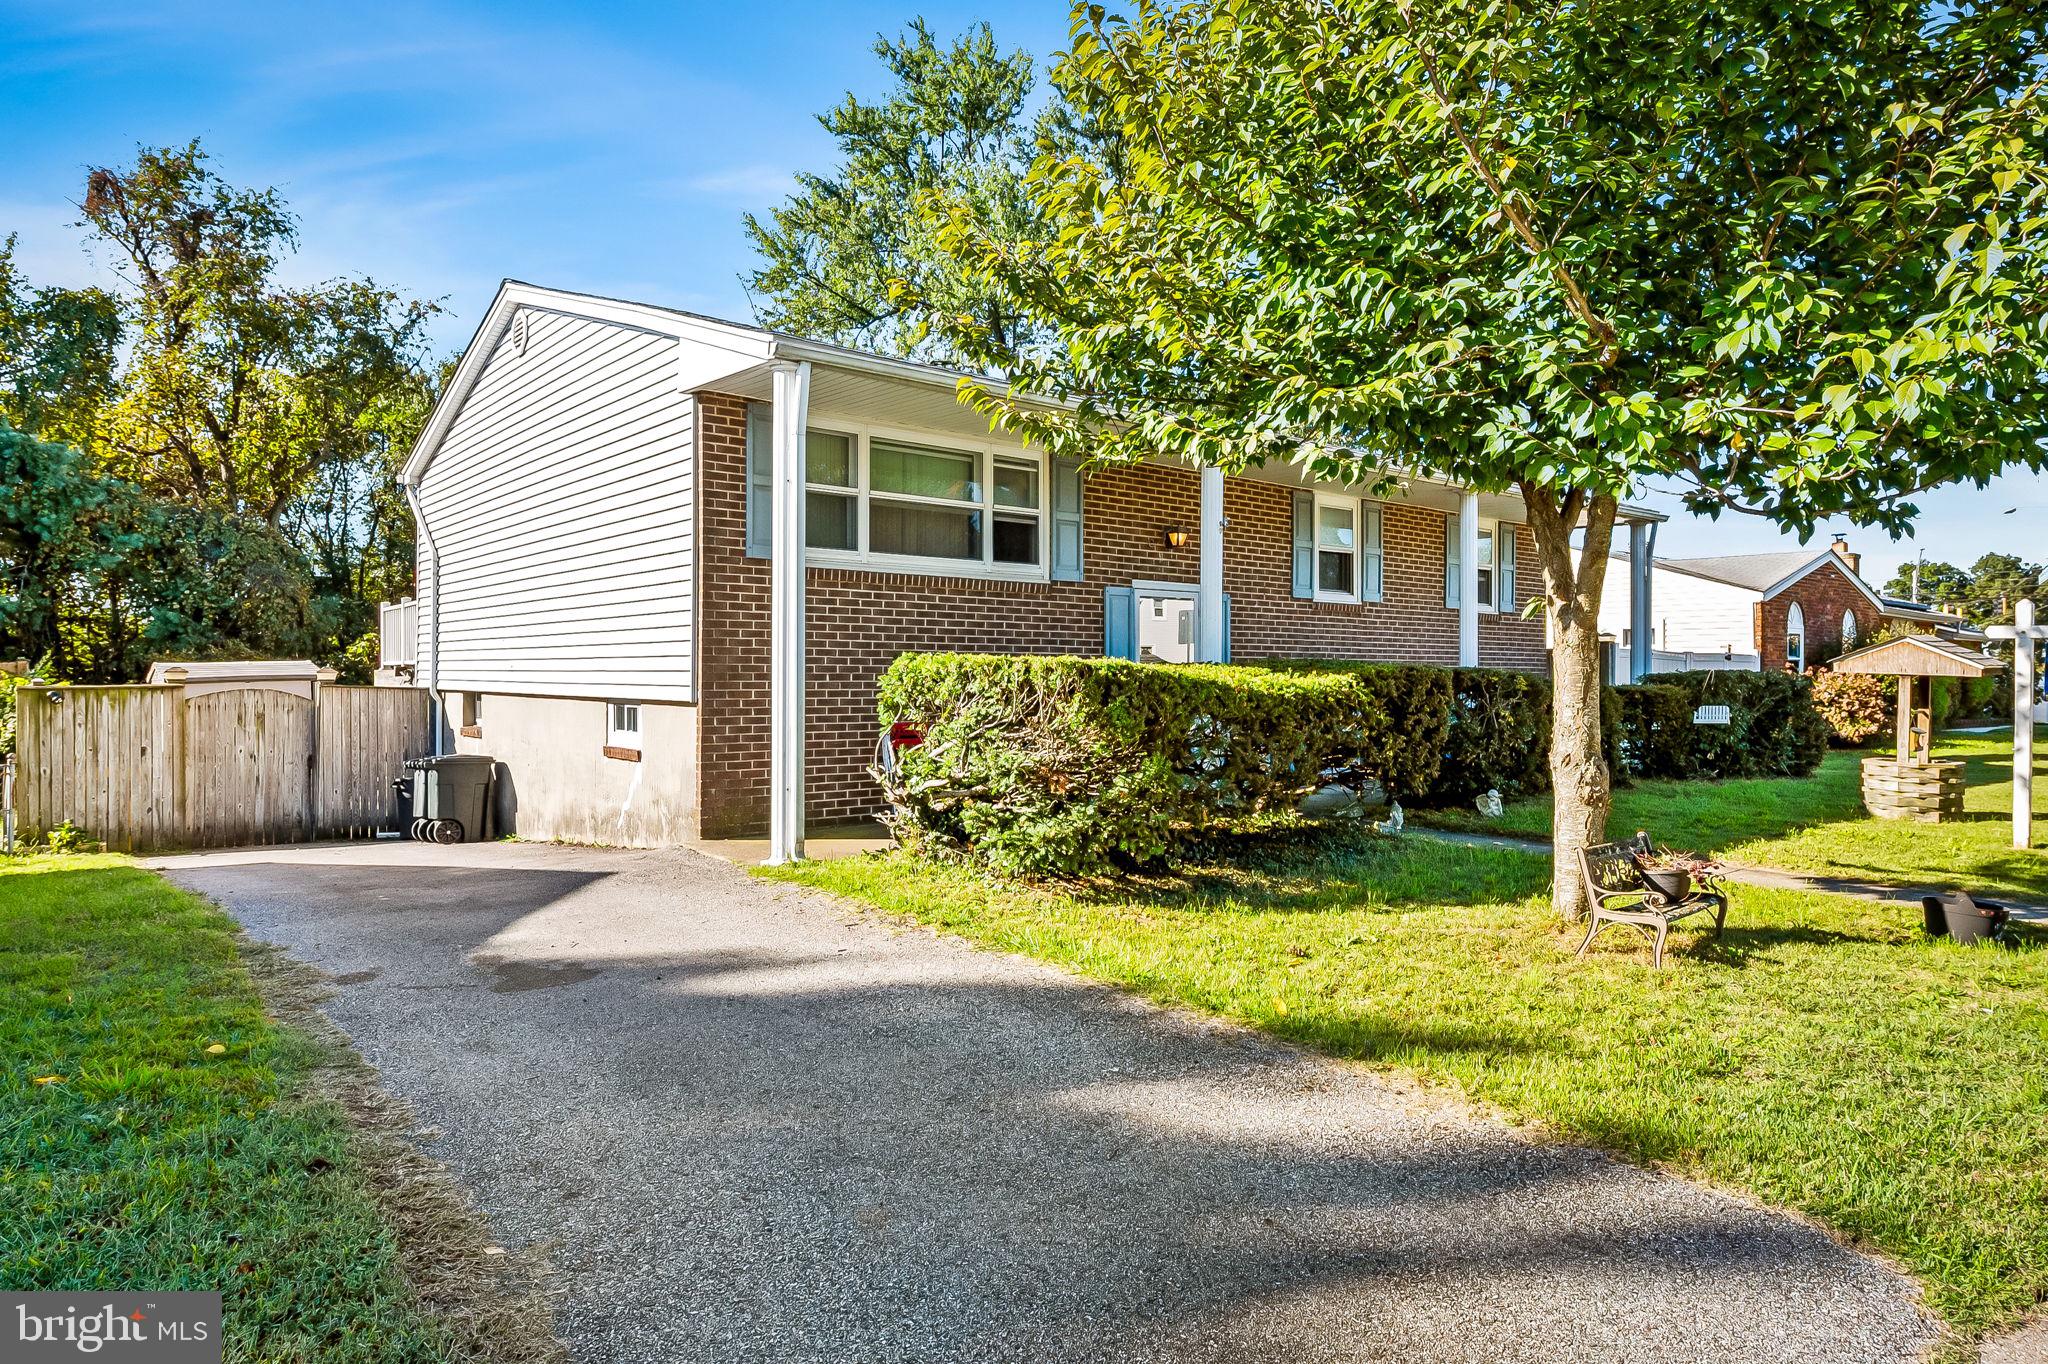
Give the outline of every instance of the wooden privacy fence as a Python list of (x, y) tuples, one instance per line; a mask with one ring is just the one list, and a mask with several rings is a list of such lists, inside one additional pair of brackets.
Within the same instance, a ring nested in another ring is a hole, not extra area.
[(322, 836), (359, 836), (394, 827), (398, 810), (391, 785), (406, 760), (431, 751), (430, 705), (424, 689), (314, 685), (311, 697), (259, 686), (199, 691), (176, 685), (24, 687), (17, 692), (15, 813), (18, 835), (32, 841), (66, 822), (112, 849), (134, 851), (298, 841)]

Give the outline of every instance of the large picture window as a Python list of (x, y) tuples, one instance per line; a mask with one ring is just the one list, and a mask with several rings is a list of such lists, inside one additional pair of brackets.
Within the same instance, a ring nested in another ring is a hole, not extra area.
[[(805, 433), (806, 542), (811, 562), (856, 564), (937, 572), (1025, 578), (1046, 576), (1048, 482), (1042, 457), (1015, 449), (960, 447), (880, 430), (818, 428)], [(755, 523), (770, 514), (765, 468), (766, 422), (750, 433), (749, 551), (754, 553)]]

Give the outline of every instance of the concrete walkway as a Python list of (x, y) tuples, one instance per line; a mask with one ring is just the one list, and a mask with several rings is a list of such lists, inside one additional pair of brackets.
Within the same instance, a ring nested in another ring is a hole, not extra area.
[(1550, 1145), (1390, 1080), (1084, 984), (1046, 967), (895, 925), (823, 895), (757, 882), (735, 867), (687, 853), (381, 843), (281, 848), (168, 859), (158, 864), (336, 982), (329, 1012), (437, 1136), (428, 1145), (474, 1192), (506, 1242), (546, 1246), (559, 1271), (559, 1324), (580, 1361), (1290, 1361), (1484, 1362), (1749, 1361), (1862, 1364), (1918, 1359), (1935, 1338), (1909, 1280), (1793, 1218), (1570, 1146)]
[[(1881, 903), (1897, 903), (1909, 907), (1917, 920), (1921, 896), (1933, 889), (1947, 890), (1953, 887), (1909, 887), (1857, 878), (1836, 877), (1757, 865), (1726, 863), (1722, 874), (1728, 881), (1762, 888), (1821, 892), (1848, 896)], [(1409, 825), (1403, 835), (1474, 846), (1496, 848), (1550, 855), (1553, 846), (1547, 841), (1515, 836), (1471, 833)], [(2010, 908), (2017, 919), (2048, 923), (2048, 907), (1999, 896), (1991, 897)]]

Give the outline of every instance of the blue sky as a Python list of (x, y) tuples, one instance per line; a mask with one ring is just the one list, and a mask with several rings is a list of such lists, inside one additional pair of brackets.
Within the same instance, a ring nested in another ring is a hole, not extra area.
[[(437, 344), (460, 347), (502, 276), (641, 299), (742, 319), (751, 314), (739, 277), (751, 262), (738, 219), (780, 201), (795, 169), (828, 169), (833, 148), (812, 117), (850, 89), (871, 94), (880, 81), (871, 41), (921, 12), (943, 36), (986, 18), (1001, 42), (1047, 56), (1065, 42), (1067, 7), (1061, 0), (958, 5), (608, 3), (601, 5), (351, 3), (23, 4), (0, 0), (0, 138), (9, 171), (0, 188), (0, 233), (18, 233), (21, 263), (40, 282), (86, 282), (98, 269), (69, 224), (87, 165), (125, 162), (136, 144), (203, 138), (222, 174), (240, 183), (278, 185), (303, 221), (295, 277), (360, 273), (447, 305)], [(1984, 490), (1952, 489), (1927, 497), (1914, 540), (1897, 544), (1871, 530), (1850, 533), (1878, 582), (1919, 543), (1931, 557), (1968, 562), (1990, 549), (2048, 558), (2048, 477), (2015, 474)], [(1689, 556), (1785, 548), (1791, 541), (1760, 521), (1725, 517), (1718, 523), (1681, 519), (1664, 528), (1659, 552)]]

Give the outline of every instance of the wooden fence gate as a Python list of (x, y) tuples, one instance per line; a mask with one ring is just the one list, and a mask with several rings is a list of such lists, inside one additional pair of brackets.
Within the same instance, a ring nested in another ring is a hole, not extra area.
[(17, 691), (15, 810), (17, 834), (32, 841), (66, 822), (114, 850), (137, 851), (299, 841), (322, 836), (360, 836), (395, 827), (398, 812), (391, 784), (406, 760), (431, 751), (430, 702), (424, 689), (316, 685), (311, 697), (255, 686), (187, 694), (186, 685), (176, 685), (23, 687)]

